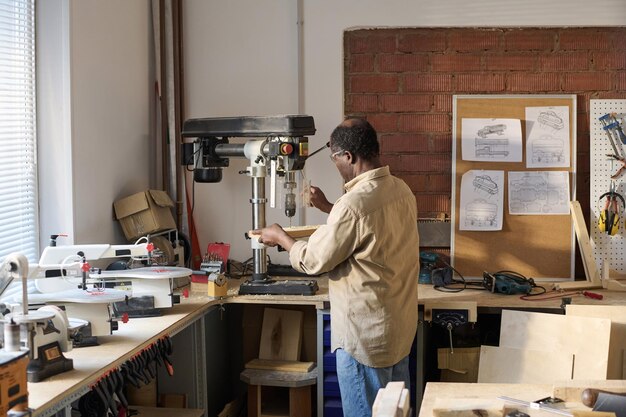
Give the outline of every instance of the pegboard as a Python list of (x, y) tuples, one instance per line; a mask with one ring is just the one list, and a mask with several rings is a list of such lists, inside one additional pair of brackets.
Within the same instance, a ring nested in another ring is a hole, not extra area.
[[(591, 177), (590, 186), (590, 222), (589, 227), (591, 237), (594, 243), (594, 257), (599, 272), (604, 259), (608, 260), (611, 269), (622, 273), (626, 272), (626, 226), (624, 222), (626, 216), (622, 212), (618, 233), (613, 236), (599, 230), (598, 225), (599, 214), (604, 207), (604, 200), (599, 203), (599, 197), (610, 190), (611, 176), (617, 171), (621, 164), (605, 155), (614, 153), (607, 135), (598, 118), (608, 113), (626, 113), (626, 100), (614, 99), (590, 100), (590, 166), (590, 173)], [(615, 180), (616, 189), (622, 196), (626, 196), (626, 172)]]

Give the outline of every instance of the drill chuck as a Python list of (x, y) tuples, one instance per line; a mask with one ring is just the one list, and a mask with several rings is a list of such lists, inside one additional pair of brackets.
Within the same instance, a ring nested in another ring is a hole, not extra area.
[(286, 193), (285, 196), (285, 215), (288, 217), (292, 217), (295, 215), (296, 209), (296, 201), (295, 194), (293, 193)]

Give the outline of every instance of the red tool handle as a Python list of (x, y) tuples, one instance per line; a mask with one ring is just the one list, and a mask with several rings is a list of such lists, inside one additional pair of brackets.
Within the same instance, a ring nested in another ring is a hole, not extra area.
[(583, 291), (584, 292), (582, 294), (586, 297), (588, 297), (593, 299), (602, 300), (604, 295), (600, 294), (587, 291)]

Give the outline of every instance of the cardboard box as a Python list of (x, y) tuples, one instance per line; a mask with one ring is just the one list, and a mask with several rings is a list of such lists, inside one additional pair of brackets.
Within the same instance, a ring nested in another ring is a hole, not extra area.
[(114, 202), (114, 208), (116, 216), (122, 227), (124, 234), (128, 240), (133, 240), (150, 233), (154, 233), (165, 230), (175, 229), (176, 225), (171, 210), (174, 204), (166, 192), (159, 190), (149, 190), (137, 193)]

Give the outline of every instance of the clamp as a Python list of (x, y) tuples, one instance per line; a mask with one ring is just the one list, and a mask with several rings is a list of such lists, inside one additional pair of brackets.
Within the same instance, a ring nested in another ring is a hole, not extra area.
[(607, 157), (614, 159), (622, 165), (617, 170), (611, 177), (613, 180), (621, 176), (626, 168), (626, 154), (621, 144), (626, 144), (626, 135), (623, 130), (620, 122), (616, 113), (609, 113), (599, 118), (603, 129), (606, 133), (609, 139), (613, 152), (612, 154), (607, 154)]

